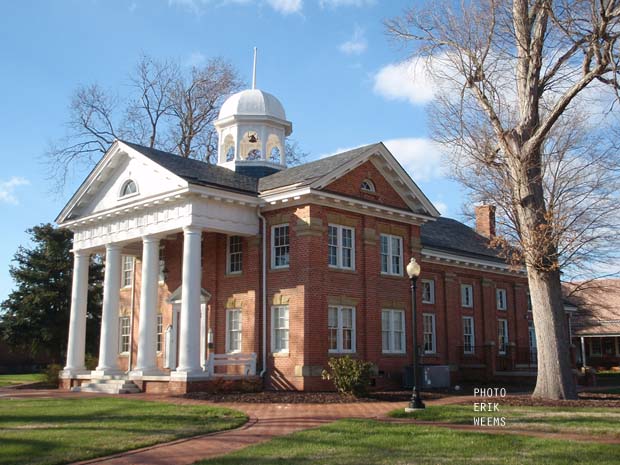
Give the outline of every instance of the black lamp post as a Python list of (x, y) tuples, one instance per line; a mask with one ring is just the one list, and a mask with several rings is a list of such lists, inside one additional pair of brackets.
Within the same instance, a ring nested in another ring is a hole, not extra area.
[(406, 268), (406, 271), (410, 279), (411, 287), (412, 313), (412, 328), (413, 332), (412, 336), (413, 342), (413, 382), (412, 397), (409, 406), (407, 410), (422, 409), (426, 408), (421, 398), (419, 390), (419, 383), (421, 380), (419, 369), (419, 350), (417, 342), (417, 323), (416, 300), (417, 278), (419, 277), (421, 269), (413, 256)]

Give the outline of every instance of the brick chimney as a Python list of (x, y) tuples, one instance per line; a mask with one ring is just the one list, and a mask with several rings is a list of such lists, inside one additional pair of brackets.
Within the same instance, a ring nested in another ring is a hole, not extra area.
[(476, 221), (475, 230), (480, 234), (488, 238), (495, 236), (496, 230), (496, 226), (495, 217), (496, 207), (493, 205), (488, 205), (480, 205), (475, 207), (475, 213)]

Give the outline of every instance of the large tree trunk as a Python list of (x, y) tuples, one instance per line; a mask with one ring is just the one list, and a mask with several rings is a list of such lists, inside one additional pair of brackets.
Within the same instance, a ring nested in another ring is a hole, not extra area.
[(536, 385), (533, 396), (549, 399), (576, 399), (577, 395), (570, 355), (570, 344), (567, 325), (567, 320), (563, 303), (559, 271), (542, 272), (535, 269), (528, 268), (529, 288), (533, 306), (533, 313), (536, 335), (538, 358), (538, 373)]

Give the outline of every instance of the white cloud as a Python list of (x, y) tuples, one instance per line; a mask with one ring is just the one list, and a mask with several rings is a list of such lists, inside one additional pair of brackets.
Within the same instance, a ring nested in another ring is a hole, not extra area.
[(206, 62), (206, 58), (204, 54), (198, 51), (195, 51), (190, 53), (190, 54), (185, 61), (185, 65), (190, 67), (199, 66)]
[(432, 201), (433, 204), (442, 216), (446, 216), (449, 209), (447, 204), (445, 202), (438, 200), (434, 200), (436, 201)]
[(298, 13), (302, 10), (303, 6), (303, 0), (267, 0), (267, 3), (276, 11), (285, 15), (294, 13)]
[(133, 13), (137, 8), (137, 4), (135, 1), (130, 3), (128, 9), (130, 13)]
[[(386, 146), (410, 175), (414, 181), (427, 181), (443, 177), (442, 162), (442, 152), (440, 146), (428, 138), (400, 138), (382, 141)], [(351, 150), (369, 144), (365, 143), (356, 146), (342, 147), (331, 152), (322, 154), (318, 158), (324, 158)]]
[(20, 177), (13, 176), (7, 181), (0, 181), (0, 202), (15, 205), (19, 204), (18, 200), (14, 193), (15, 190), (18, 186), (29, 185), (30, 183), (27, 179)]
[(347, 6), (360, 7), (372, 5), (376, 3), (376, 0), (319, 0), (319, 4), (321, 8), (329, 7), (336, 8), (334, 7)]
[(356, 25), (351, 39), (339, 45), (339, 49), (342, 53), (353, 55), (359, 55), (366, 51), (368, 45), (365, 36), (365, 31), (360, 27)]
[(424, 62), (420, 60), (410, 60), (395, 64), (390, 64), (380, 69), (374, 78), (374, 85), (373, 89), (375, 93), (389, 100), (404, 100), (409, 102), (414, 105), (426, 104), (434, 98), (434, 88), (432, 80), (428, 73)]
[(400, 138), (383, 141), (386, 146), (398, 160), (416, 182), (421, 181), (427, 181), (442, 177), (442, 171), (441, 150), (438, 144), (427, 138)]

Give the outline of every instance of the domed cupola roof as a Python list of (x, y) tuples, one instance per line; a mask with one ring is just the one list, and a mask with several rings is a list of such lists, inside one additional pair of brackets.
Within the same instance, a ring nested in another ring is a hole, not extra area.
[(284, 108), (278, 99), (273, 95), (258, 89), (249, 89), (237, 93), (228, 98), (223, 104), (220, 111), (218, 119), (222, 120), (229, 117), (241, 115), (248, 116), (263, 116), (275, 118), (286, 121), (286, 116)]

